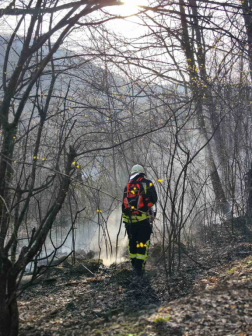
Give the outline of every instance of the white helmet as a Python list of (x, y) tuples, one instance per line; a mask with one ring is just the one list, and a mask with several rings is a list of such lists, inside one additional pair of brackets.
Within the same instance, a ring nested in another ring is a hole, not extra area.
[(141, 165), (137, 164), (138, 165), (134, 165), (131, 170), (131, 175), (135, 173), (141, 173), (145, 174), (145, 170), (144, 169)]

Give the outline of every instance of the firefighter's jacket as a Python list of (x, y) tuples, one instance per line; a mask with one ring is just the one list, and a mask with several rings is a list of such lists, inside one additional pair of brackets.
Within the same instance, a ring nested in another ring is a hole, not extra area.
[[(156, 190), (151, 180), (146, 179), (144, 175), (145, 174), (140, 174), (135, 177), (128, 182), (134, 183), (132, 182), (139, 181), (143, 185), (145, 196), (145, 201), (146, 199), (148, 205), (148, 209), (149, 209), (154, 205), (156, 204), (157, 200), (157, 195)], [(150, 218), (150, 212), (148, 211), (146, 212), (141, 212), (137, 214), (134, 214), (134, 212), (130, 215), (122, 214), (124, 223), (135, 223), (140, 222), (147, 219), (148, 218)], [(127, 195), (127, 184), (124, 190), (123, 200), (126, 200), (125, 199)], [(123, 209), (123, 204), (122, 207)]]

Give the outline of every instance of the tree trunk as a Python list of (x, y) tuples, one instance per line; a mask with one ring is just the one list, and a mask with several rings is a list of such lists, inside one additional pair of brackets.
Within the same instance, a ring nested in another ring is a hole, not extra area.
[(252, 214), (252, 164), (251, 167), (247, 175), (247, 183), (248, 193), (247, 210), (247, 216), (249, 224), (251, 224)]
[(246, 29), (247, 37), (247, 41), (249, 61), (249, 65), (251, 80), (252, 78), (252, 18), (250, 14), (252, 10), (252, 7), (251, 0), (243, 0), (242, 3), (243, 16)]
[(0, 336), (17, 336), (18, 334), (19, 322), (17, 301), (15, 293), (16, 276), (12, 272), (12, 264), (4, 254), (0, 253)]
[[(200, 30), (196, 29), (196, 40), (198, 47), (198, 52), (195, 54), (189, 32), (185, 10), (185, 4), (184, 0), (179, 0), (182, 31), (182, 35), (181, 44), (186, 56), (188, 65), (188, 71), (190, 79), (190, 85), (192, 93), (195, 95), (194, 102), (195, 100), (195, 110), (197, 117), (199, 128), (207, 143), (206, 148), (207, 159), (209, 167), (210, 176), (218, 207), (227, 218), (230, 218), (230, 205), (226, 198), (220, 177), (215, 162), (208, 136), (204, 116), (202, 97), (207, 91), (205, 88), (198, 89), (197, 83), (200, 82), (199, 72), (201, 73), (201, 77), (206, 79), (207, 77), (205, 65), (205, 57), (202, 51), (202, 43), (200, 34)], [(194, 23), (195, 27), (198, 28), (198, 24), (197, 17), (198, 17), (196, 1), (192, 0), (190, 2), (192, 6), (194, 17), (196, 21)], [(196, 63), (195, 56), (198, 60), (198, 69)]]

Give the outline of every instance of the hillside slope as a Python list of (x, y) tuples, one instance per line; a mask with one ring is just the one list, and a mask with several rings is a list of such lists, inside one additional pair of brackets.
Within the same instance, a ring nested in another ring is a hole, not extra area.
[[(136, 336), (181, 335), (232, 335), (247, 336), (252, 335), (252, 298), (251, 294), (252, 286), (252, 245), (243, 243), (236, 246), (223, 256), (223, 264), (203, 270), (198, 270), (187, 264), (182, 272), (170, 278), (167, 286), (162, 266), (149, 265), (145, 276), (140, 279), (131, 273), (128, 262), (118, 266), (102, 267), (96, 277), (80, 274), (81, 269), (69, 270), (58, 268), (52, 273), (50, 278), (26, 291), (19, 302), (21, 327), (19, 335), (70, 335), (101, 336), (105, 335)], [(205, 257), (205, 264), (212, 265)], [(243, 255), (242, 259), (238, 261), (239, 255)], [(235, 259), (228, 262), (230, 256)]]

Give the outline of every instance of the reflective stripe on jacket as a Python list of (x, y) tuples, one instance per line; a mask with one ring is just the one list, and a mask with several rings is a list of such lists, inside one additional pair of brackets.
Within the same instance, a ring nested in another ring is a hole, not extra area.
[(141, 215), (132, 215), (130, 219), (130, 217), (125, 215), (126, 214), (122, 214), (123, 220), (123, 222), (128, 223), (134, 223), (139, 222), (151, 217), (150, 215), (146, 213), (142, 213)]

